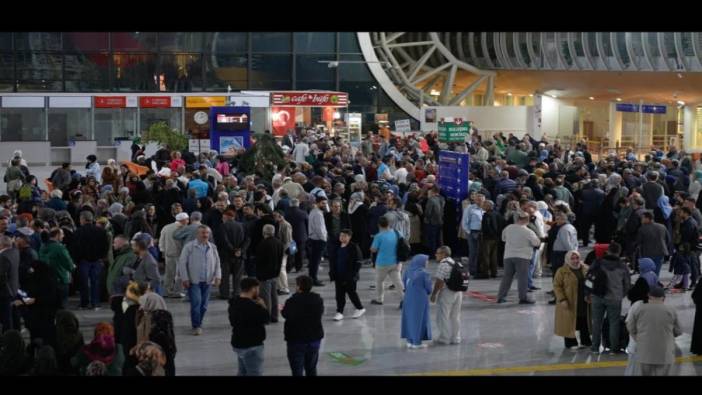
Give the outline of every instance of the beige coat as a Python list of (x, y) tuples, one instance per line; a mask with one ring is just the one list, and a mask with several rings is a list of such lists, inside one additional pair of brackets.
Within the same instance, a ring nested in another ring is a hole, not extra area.
[[(554, 333), (558, 336), (570, 338), (575, 338), (577, 314), (578, 282), (576, 275), (571, 270), (570, 266), (567, 263), (559, 268), (555, 275), (553, 288), (557, 302), (555, 312), (555, 329)], [(584, 277), (588, 270), (588, 265), (581, 264), (581, 271)], [(590, 325), (590, 305), (587, 304), (588, 327)], [(564, 300), (568, 302), (568, 306), (563, 306), (560, 302)]]

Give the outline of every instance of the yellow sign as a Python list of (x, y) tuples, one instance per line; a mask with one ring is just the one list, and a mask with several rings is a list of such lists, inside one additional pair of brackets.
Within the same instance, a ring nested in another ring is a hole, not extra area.
[(186, 98), (186, 108), (207, 108), (215, 106), (226, 106), (226, 97), (216, 96), (218, 97), (209, 97), (191, 96)]

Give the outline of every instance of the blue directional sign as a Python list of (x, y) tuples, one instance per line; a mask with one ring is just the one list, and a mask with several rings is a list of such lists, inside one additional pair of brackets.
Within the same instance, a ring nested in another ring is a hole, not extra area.
[(638, 104), (622, 103), (617, 103), (616, 106), (616, 111), (625, 112), (638, 112), (656, 114), (665, 114), (667, 110), (667, 107), (663, 105), (645, 105), (639, 106)]
[(470, 164), (470, 155), (466, 153), (461, 153), (449, 151), (440, 151), (438, 158), (439, 171), (438, 172), (438, 184), (442, 194), (447, 198), (455, 200), (460, 202), (468, 196), (468, 183)]

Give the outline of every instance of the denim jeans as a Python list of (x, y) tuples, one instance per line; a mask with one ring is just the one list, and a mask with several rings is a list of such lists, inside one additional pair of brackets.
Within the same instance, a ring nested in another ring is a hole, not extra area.
[(609, 328), (610, 350), (615, 351), (619, 350), (619, 331), (621, 308), (621, 300), (614, 301), (605, 299), (596, 295), (592, 295), (592, 350), (599, 352), (602, 336), (602, 330), (605, 313), (606, 312), (609, 323)]
[(536, 261), (538, 258), (539, 249), (535, 249), (532, 255), (532, 257), (529, 263), (528, 272), (528, 282), (527, 284), (530, 290), (533, 286), (534, 288), (533, 279), (536, 267)]
[(237, 348), (233, 347), (234, 352), (237, 354), (238, 368), (238, 376), (262, 376), (262, 369), (264, 358), (264, 345), (257, 346), (246, 348)]
[(210, 284), (203, 282), (199, 283), (191, 283), (188, 289), (188, 295), (191, 306), (191, 322), (194, 329), (201, 328), (207, 308), (209, 299)]
[(662, 256), (658, 256), (654, 257), (648, 257), (654, 262), (655, 266), (655, 272), (657, 277), (659, 277), (663, 262), (664, 257)]
[(103, 268), (103, 264), (101, 260), (95, 261), (81, 261), (79, 265), (80, 287), (80, 301), (81, 307), (87, 307), (88, 304), (96, 306), (100, 305), (100, 281)]
[(474, 276), (478, 274), (478, 261), (480, 250), (481, 231), (477, 231), (473, 230), (468, 236), (469, 256), (469, 264), (468, 266), (470, 275)]
[(306, 376), (317, 376), (317, 369), (316, 369), (319, 353), (319, 342), (314, 342), (312, 343), (295, 344), (289, 343), (287, 345), (287, 355), (293, 376), (303, 376), (303, 369)]

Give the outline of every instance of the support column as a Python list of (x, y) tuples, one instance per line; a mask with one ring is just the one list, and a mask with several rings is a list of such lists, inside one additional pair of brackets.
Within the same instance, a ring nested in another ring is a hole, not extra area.
[(609, 131), (608, 135), (610, 147), (616, 147), (621, 145), (623, 114), (620, 112), (616, 111), (616, 102), (610, 103), (609, 116)]
[(695, 115), (696, 107), (693, 105), (686, 105), (683, 110), (683, 137), (684, 147), (686, 152), (697, 152), (698, 146), (698, 141), (696, 131), (696, 113)]

